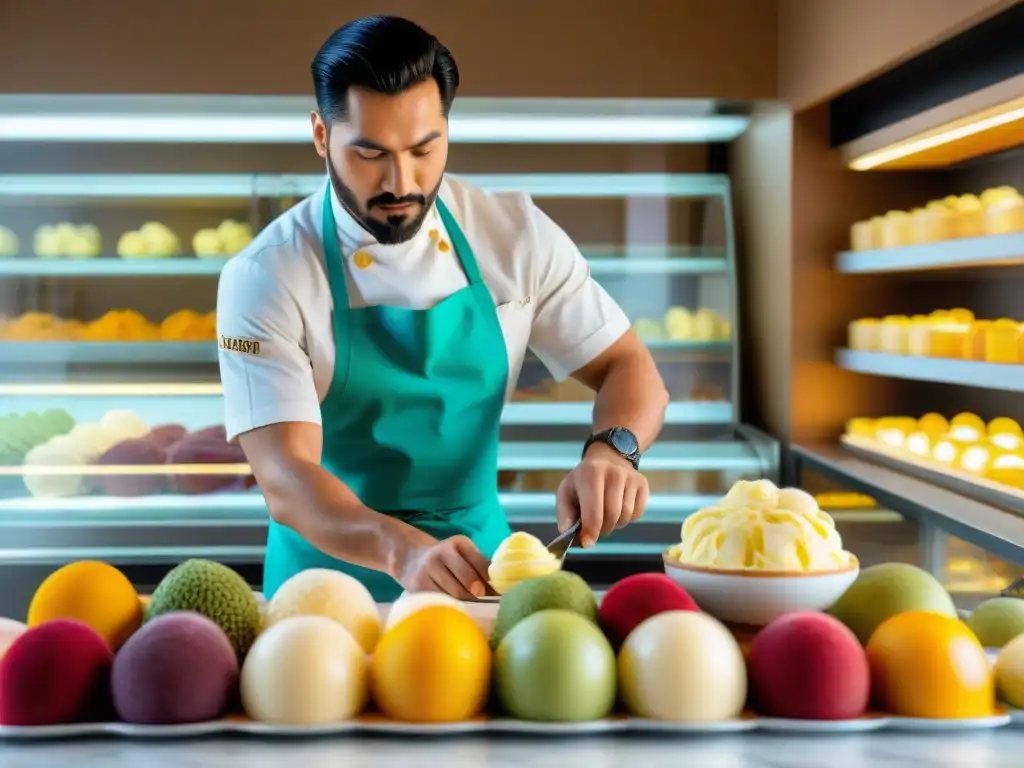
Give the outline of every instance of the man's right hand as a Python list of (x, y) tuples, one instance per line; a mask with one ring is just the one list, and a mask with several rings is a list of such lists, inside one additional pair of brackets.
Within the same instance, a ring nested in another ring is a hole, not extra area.
[(407, 591), (441, 591), (459, 599), (469, 599), (483, 597), (486, 593), (489, 562), (468, 537), (459, 535), (439, 541), (424, 542), (407, 550), (404, 554), (396, 579)]

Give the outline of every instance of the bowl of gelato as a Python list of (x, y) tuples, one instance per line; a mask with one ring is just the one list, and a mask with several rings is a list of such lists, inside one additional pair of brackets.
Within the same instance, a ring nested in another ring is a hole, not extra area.
[(695, 512), (682, 523), (681, 542), (663, 553), (666, 573), (690, 594), (702, 610), (725, 622), (763, 627), (781, 615), (794, 611), (823, 611), (830, 607), (858, 577), (859, 563), (854, 555), (844, 549), (833, 519), (820, 508), (812, 496), (797, 488), (777, 488), (770, 480), (738, 481), (719, 503)]

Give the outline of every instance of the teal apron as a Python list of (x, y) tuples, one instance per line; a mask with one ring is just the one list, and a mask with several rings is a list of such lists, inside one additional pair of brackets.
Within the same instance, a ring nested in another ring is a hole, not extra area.
[[(367, 507), (402, 520), (440, 540), (460, 534), (469, 537), (488, 559), (511, 532), (497, 494), (497, 462), (501, 413), (509, 375), (506, 346), (493, 301), (467, 240), (439, 197), (436, 206), (469, 284), (427, 310), (382, 306), (351, 309), (329, 188), (324, 195), (322, 240), (333, 305), (333, 327), (336, 351), (332, 383), (320, 407), (323, 433), (322, 466), (346, 484)], [(400, 585), (387, 574), (340, 561), (315, 548), (292, 529), (270, 522), (264, 570), (264, 592), (269, 599), (290, 576), (309, 568), (328, 568), (351, 574), (364, 584), (378, 602), (391, 602), (403, 591)]]

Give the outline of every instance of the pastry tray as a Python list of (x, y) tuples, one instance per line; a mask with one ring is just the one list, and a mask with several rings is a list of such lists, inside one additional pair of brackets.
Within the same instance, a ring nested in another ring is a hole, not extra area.
[(693, 736), (740, 733), (758, 731), (820, 734), (866, 732), (884, 730), (944, 732), (990, 730), (1011, 724), (1024, 725), (1024, 710), (1011, 710), (985, 718), (965, 719), (922, 719), (870, 715), (846, 721), (810, 721), (764, 718), (752, 715), (725, 721), (706, 723), (673, 722), (624, 717), (575, 723), (547, 723), (495, 718), (483, 718), (451, 724), (423, 724), (396, 722), (371, 714), (361, 715), (353, 720), (317, 726), (294, 726), (260, 723), (241, 718), (176, 726), (153, 726), (118, 723), (90, 723), (55, 726), (0, 726), (0, 741), (46, 741), (100, 736), (156, 740), (181, 740), (222, 735), (288, 738), (315, 738), (354, 735), (381, 735), (431, 737), (447, 737), (481, 735), (517, 735), (564, 737), (596, 736), (614, 734)]

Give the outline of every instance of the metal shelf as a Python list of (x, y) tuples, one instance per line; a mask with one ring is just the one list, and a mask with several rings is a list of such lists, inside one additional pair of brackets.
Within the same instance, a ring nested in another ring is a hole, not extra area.
[[(502, 414), (501, 423), (508, 426), (521, 425), (555, 426), (572, 425), (588, 425), (592, 423), (593, 402), (514, 402), (506, 405)], [(710, 424), (729, 424), (734, 422), (735, 416), (731, 402), (696, 401), (698, 402), (673, 402), (669, 404), (665, 416), (665, 425)]]
[(844, 251), (835, 255), (835, 269), (840, 273), (853, 274), (892, 272), (906, 272), (943, 269), (1004, 266), (1024, 263), (1024, 233), (1009, 234), (950, 240), (943, 242), (872, 251)]
[(1024, 391), (1024, 366), (1020, 365), (990, 363), (943, 358), (891, 354), (847, 349), (839, 349), (836, 353), (836, 364), (843, 369), (865, 374), (913, 380), (934, 382), (1007, 391)]
[[(15, 277), (154, 277), (171, 276), (194, 277), (217, 277), (230, 257), (206, 257), (182, 256), (167, 258), (122, 258), (114, 256), (101, 256), (89, 259), (20, 257), (0, 258), (0, 276)], [(621, 249), (581, 246), (582, 253), (588, 259), (591, 271), (596, 276), (627, 275), (681, 275), (724, 274), (728, 272), (728, 263), (724, 256), (712, 249), (706, 251), (684, 247), (645, 247), (637, 252), (629, 248), (629, 255), (624, 255)]]
[(48, 365), (107, 364), (144, 366), (148, 365), (205, 364), (216, 365), (218, 358), (216, 342), (174, 342), (152, 341), (128, 342), (48, 342), (0, 342), (0, 365)]
[[(319, 174), (270, 175), (250, 174), (19, 174), (0, 176), (0, 197), (22, 201), (31, 198), (143, 199), (200, 198), (249, 199), (253, 197), (306, 197), (326, 185), (326, 176)], [(619, 198), (623, 197), (698, 198), (729, 195), (729, 178), (724, 174), (586, 173), (571, 174), (460, 174), (460, 178), (489, 191), (522, 191), (540, 198)]]
[(792, 445), (792, 452), (800, 464), (854, 491), (868, 494), (881, 504), (919, 522), (925, 526), (933, 526), (979, 547), (999, 557), (1024, 566), (1024, 517), (913, 476), (903, 467), (898, 469), (885, 466), (874, 456), (862, 456), (836, 444)]
[[(760, 475), (765, 469), (759, 456), (750, 444), (740, 441), (719, 442), (705, 441), (688, 442), (657, 442), (643, 456), (641, 467), (643, 471), (726, 471), (756, 474)], [(571, 470), (580, 460), (580, 445), (576, 442), (502, 442), (499, 447), (498, 468), (502, 470), (519, 471), (546, 470)]]

